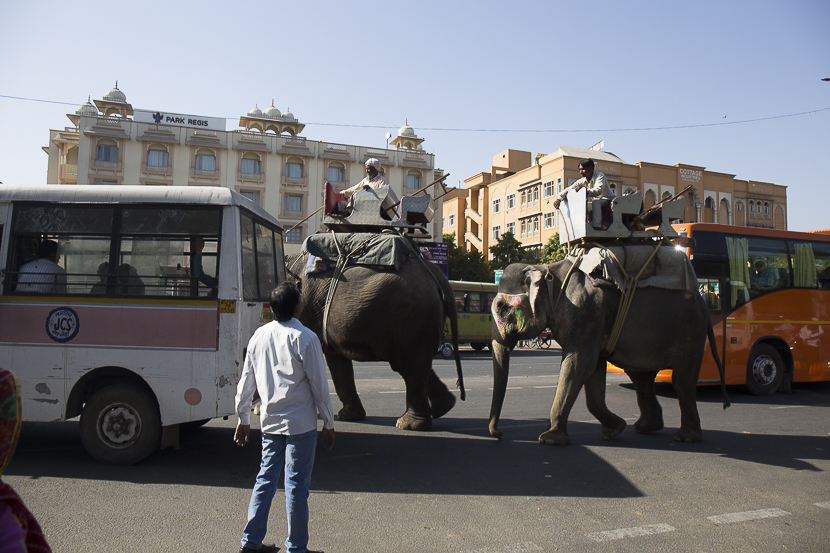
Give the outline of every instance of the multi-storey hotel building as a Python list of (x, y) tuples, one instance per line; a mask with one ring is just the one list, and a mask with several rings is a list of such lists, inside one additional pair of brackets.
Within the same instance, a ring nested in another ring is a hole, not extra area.
[[(50, 131), (49, 145), (43, 148), (49, 156), (47, 184), (116, 184), (223, 186), (241, 193), (276, 216), (287, 231), (322, 205), (324, 186), (327, 180), (340, 189), (352, 186), (364, 177), (364, 162), (371, 157), (381, 161), (382, 172), (399, 197), (417, 190), (436, 179), (434, 155), (423, 151), (421, 139), (409, 125), (404, 125), (383, 149), (310, 140), (300, 135), (305, 126), (290, 111), (280, 112), (273, 104), (263, 111), (256, 107), (239, 118), (239, 129), (226, 131), (226, 119), (134, 109), (117, 85), (101, 99), (86, 103), (68, 117), (74, 126)], [(285, 235), (286, 253), (296, 253), (305, 236), (318, 230), (322, 216), (318, 213)], [(441, 204), (437, 201), (435, 217), (428, 230), (439, 241), (441, 231)]]
[(556, 194), (579, 179), (578, 162), (587, 157), (595, 161), (595, 170), (605, 174), (612, 189), (619, 195), (632, 191), (642, 191), (645, 209), (686, 190), (686, 208), (682, 222), (715, 222), (723, 224), (787, 229), (786, 186), (763, 182), (738, 180), (735, 175), (708, 171), (703, 167), (681, 164), (670, 166), (644, 162), (629, 164), (609, 152), (558, 146), (558, 150), (548, 155), (540, 154), (533, 159), (529, 151), (507, 150), (495, 155), (489, 172), (482, 172), (465, 179), (465, 188), (453, 190), (444, 197), (444, 233), (455, 233), (457, 245), (478, 250), (489, 256), (489, 249), (503, 233), (510, 232), (528, 249), (539, 250), (558, 230), (557, 214), (552, 205)]

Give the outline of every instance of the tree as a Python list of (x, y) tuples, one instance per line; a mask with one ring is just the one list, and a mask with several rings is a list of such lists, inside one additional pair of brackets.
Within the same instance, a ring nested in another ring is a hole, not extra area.
[(488, 266), (487, 262), (479, 251), (474, 251), (468, 252), (464, 249), (455, 245), (455, 233), (442, 235), (444, 242), (449, 244), (449, 267), (448, 271), (450, 280), (461, 280), (475, 282), (492, 282), (493, 275)]
[(566, 257), (559, 240), (559, 233), (555, 233), (542, 248), (540, 262), (546, 264), (561, 260)]
[(536, 263), (537, 259), (534, 254), (530, 251), (522, 249), (522, 244), (516, 239), (512, 233), (506, 232), (497, 239), (497, 244), (489, 248), (493, 258), (490, 264), (490, 268), (494, 270), (504, 269), (509, 265), (513, 263)]

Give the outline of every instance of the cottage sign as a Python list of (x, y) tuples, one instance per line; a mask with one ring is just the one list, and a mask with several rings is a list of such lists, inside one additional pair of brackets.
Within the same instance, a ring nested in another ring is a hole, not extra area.
[(698, 170), (686, 169), (679, 169), (680, 175), (681, 180), (689, 182), (700, 183), (702, 176), (702, 171)]

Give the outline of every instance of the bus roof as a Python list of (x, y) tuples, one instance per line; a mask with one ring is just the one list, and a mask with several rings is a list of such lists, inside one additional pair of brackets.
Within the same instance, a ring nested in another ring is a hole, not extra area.
[(451, 287), (455, 290), (465, 290), (472, 291), (479, 290), (494, 291), (498, 289), (497, 284), (488, 282), (483, 282), (461, 281), (450, 280)]
[(750, 227), (733, 225), (726, 225), (711, 223), (680, 223), (671, 225), (677, 232), (700, 231), (720, 232), (726, 234), (734, 234), (754, 236), (772, 237), (786, 239), (811, 241), (830, 242), (830, 235), (813, 233), (754, 227)]
[(119, 204), (144, 203), (238, 206), (275, 225), (280, 229), (283, 228), (279, 221), (264, 209), (243, 196), (225, 187), (121, 185), (0, 185), (0, 203), (16, 201), (67, 203), (96, 203)]

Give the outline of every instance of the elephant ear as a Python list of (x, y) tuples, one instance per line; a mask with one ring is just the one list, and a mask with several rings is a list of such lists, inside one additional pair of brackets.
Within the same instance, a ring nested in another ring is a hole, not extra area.
[(548, 291), (544, 273), (534, 267), (528, 267), (525, 271), (525, 283), (534, 319), (538, 321), (547, 321), (548, 299)]

